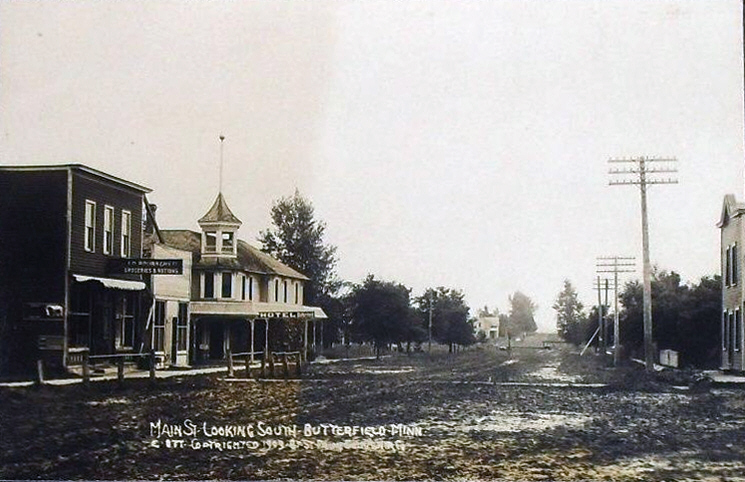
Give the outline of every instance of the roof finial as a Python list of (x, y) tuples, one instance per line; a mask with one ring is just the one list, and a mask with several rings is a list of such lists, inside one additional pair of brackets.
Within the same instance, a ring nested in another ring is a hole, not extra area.
[(220, 153), (219, 176), (219, 194), (223, 193), (222, 192), (223, 176), (223, 142), (225, 138), (225, 136), (221, 134), (219, 137), (220, 143)]

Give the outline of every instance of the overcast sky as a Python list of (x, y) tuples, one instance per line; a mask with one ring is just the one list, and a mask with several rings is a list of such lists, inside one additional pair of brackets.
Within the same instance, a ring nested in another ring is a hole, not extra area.
[(368, 273), (412, 287), (415, 296), (431, 285), (462, 289), (473, 310), (486, 304), (508, 310), (508, 294), (521, 289), (539, 305), (537, 316), (541, 328), (555, 327), (553, 302), (566, 277), (577, 286), (586, 305), (594, 302), (595, 257), (606, 255), (642, 256), (638, 188), (608, 186), (608, 157), (677, 156), (680, 183), (650, 188), (651, 261), (690, 280), (719, 272), (717, 223), (725, 193), (743, 197), (743, 100), (742, 9), (740, 1), (386, 1), (34, 1), (0, 1), (0, 164), (82, 163), (151, 187), (161, 227), (199, 229), (195, 221), (208, 210), (218, 190), (219, 134), (224, 134), (225, 197), (243, 224), (239, 235), (251, 243), (268, 226), (272, 201), (297, 189), (314, 202), (317, 217), (327, 222), (327, 240), (338, 247), (338, 273), (344, 280), (361, 281)]

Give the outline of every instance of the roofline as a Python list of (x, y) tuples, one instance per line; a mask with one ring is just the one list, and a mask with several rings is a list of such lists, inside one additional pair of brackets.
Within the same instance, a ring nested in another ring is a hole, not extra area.
[(27, 165), (5, 166), (0, 166), (0, 170), (21, 172), (28, 171), (48, 171), (77, 170), (98, 176), (111, 181), (116, 182), (125, 186), (144, 193), (149, 193), (153, 190), (136, 183), (129, 181), (82, 164), (74, 163), (72, 164), (44, 165)]

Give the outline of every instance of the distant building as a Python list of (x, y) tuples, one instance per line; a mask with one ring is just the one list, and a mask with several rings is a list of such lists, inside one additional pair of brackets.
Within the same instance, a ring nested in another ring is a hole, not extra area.
[(141, 257), (142, 251), (143, 205), (148, 188), (82, 165), (71, 164), (52, 166), (0, 166), (0, 293), (3, 317), (0, 321), (0, 369), (5, 373), (23, 373), (31, 370), (38, 358), (49, 367), (63, 369), (80, 349), (88, 349), (92, 355), (134, 352), (145, 342), (143, 321), (148, 304), (144, 299), (146, 284), (140, 275), (125, 275), (112, 269), (111, 260)]
[(499, 320), (498, 316), (479, 316), (477, 322), (477, 329), (485, 334), (488, 339), (494, 340), (499, 337)]
[(745, 365), (745, 348), (743, 344), (743, 310), (745, 310), (745, 288), (741, 272), (742, 248), (745, 243), (745, 204), (737, 202), (733, 194), (725, 195), (719, 224), (721, 237), (720, 246), (722, 290), (721, 344), (722, 350), (721, 368), (729, 370), (742, 370)]

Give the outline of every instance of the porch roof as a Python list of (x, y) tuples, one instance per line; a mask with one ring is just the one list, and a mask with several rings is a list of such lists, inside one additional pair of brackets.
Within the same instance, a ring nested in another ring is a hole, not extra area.
[(272, 318), (276, 317), (287, 318), (313, 318), (326, 319), (328, 315), (319, 307), (275, 303), (244, 301), (194, 301), (190, 303), (190, 311), (192, 315), (213, 316), (231, 316), (251, 318)]

